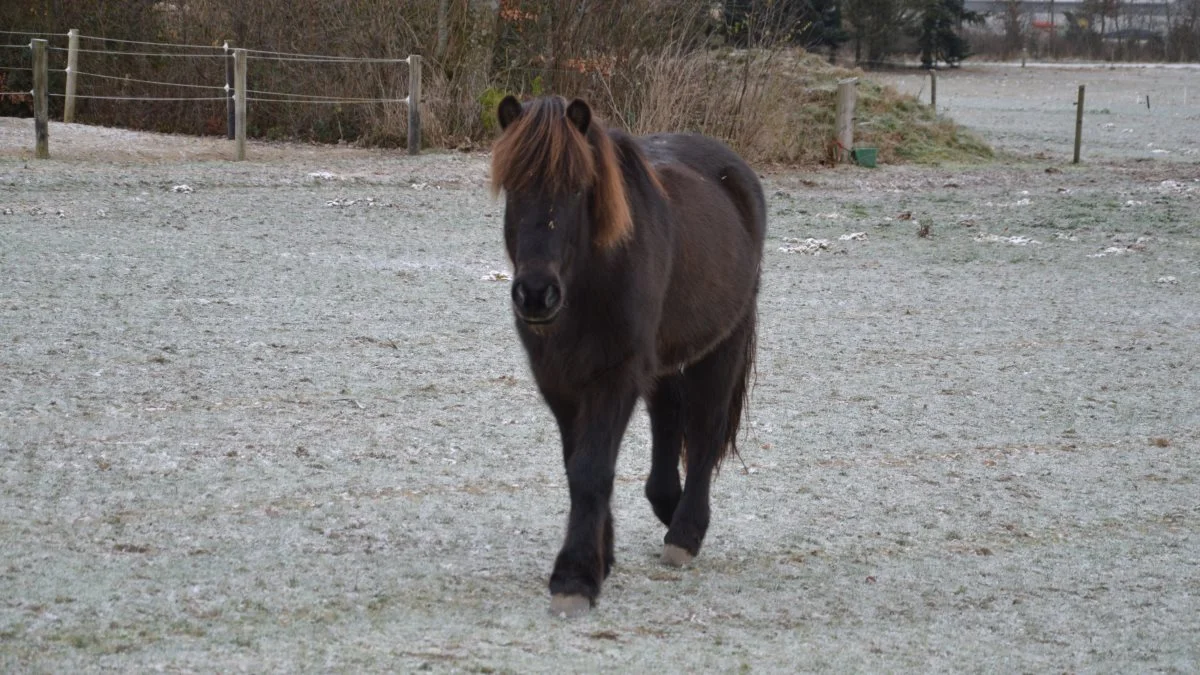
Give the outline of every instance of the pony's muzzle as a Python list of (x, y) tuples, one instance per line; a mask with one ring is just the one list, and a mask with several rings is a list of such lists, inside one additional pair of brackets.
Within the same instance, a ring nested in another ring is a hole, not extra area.
[(548, 275), (537, 274), (521, 276), (514, 280), (511, 291), (514, 308), (518, 317), (528, 323), (547, 323), (555, 318), (562, 306), (563, 296), (561, 287), (558, 280)]

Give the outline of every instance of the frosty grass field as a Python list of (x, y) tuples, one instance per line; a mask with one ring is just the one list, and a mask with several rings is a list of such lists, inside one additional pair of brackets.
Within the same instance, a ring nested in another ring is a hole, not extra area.
[[(1200, 70), (973, 67), (939, 80), (939, 108), (993, 142), (1001, 157), (991, 164), (762, 171), (771, 210), (761, 299), (758, 371), (739, 461), (728, 461), (714, 486), (713, 525), (699, 559), (682, 571), (657, 562), (663, 532), (640, 493), (649, 464), (647, 419), (639, 411), (624, 442), (615, 495), (618, 565), (589, 617), (564, 622), (547, 615), (546, 578), (561, 538), (568, 503), (554, 422), (536, 394), (511, 325), (498, 203), (486, 193), (487, 156), (251, 144), (249, 162), (233, 163), (230, 143), (52, 123), (50, 161), (31, 161), (31, 121), (0, 118), (0, 672), (192, 671), (741, 672), (1196, 672), (1200, 667)], [(1083, 165), (1069, 164), (1076, 83), (1089, 84)], [(922, 78), (901, 72), (884, 77), (915, 94)]]

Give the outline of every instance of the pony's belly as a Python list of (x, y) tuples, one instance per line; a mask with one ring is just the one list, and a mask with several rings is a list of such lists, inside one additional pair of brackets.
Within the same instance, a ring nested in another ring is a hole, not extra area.
[(710, 353), (727, 338), (741, 322), (743, 315), (725, 316), (723, 322), (715, 322), (704, 328), (698, 327), (684, 335), (660, 335), (658, 346), (658, 367), (656, 375), (660, 376), (679, 372), (683, 369), (701, 360)]

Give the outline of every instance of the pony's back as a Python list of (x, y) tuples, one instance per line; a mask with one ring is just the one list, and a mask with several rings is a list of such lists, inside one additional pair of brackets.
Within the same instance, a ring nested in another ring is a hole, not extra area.
[(681, 134), (652, 134), (639, 138), (639, 144), (650, 163), (656, 167), (677, 163), (689, 168), (701, 176), (721, 186), (738, 207), (744, 225), (761, 248), (766, 228), (766, 211), (765, 196), (756, 173), (731, 149), (721, 141), (703, 135), (687, 133)]

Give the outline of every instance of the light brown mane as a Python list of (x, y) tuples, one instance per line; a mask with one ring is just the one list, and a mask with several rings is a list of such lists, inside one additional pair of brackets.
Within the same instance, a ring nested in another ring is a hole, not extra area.
[(592, 190), (594, 243), (601, 248), (610, 248), (625, 240), (633, 230), (632, 215), (615, 146), (603, 125), (593, 117), (587, 127), (586, 138), (566, 116), (567, 102), (559, 97), (545, 97), (526, 103), (519, 118), (512, 122), (493, 147), (492, 170), (492, 189), (494, 193), (539, 190), (548, 195), (557, 195), (586, 190)]

